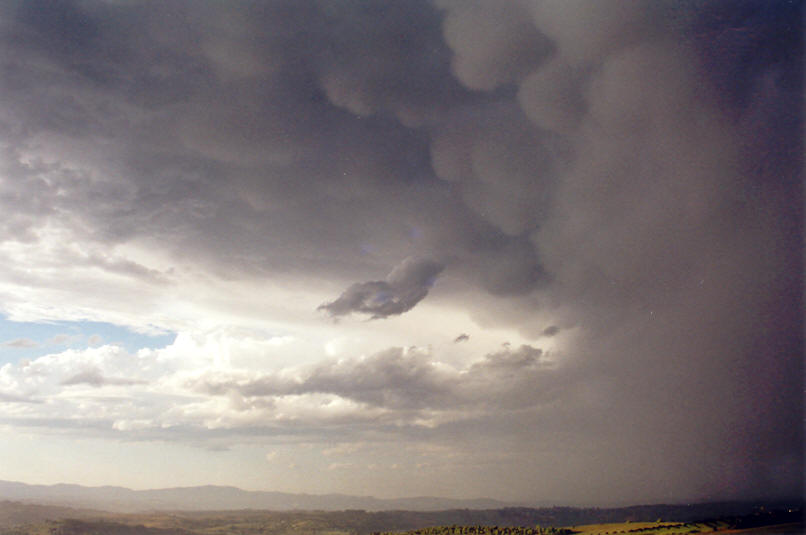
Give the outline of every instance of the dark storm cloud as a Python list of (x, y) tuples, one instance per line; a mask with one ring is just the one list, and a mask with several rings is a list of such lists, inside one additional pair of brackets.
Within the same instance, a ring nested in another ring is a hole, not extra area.
[[(333, 280), (345, 293), (320, 307), (334, 317), (356, 312), (380, 318), (409, 311), (425, 297), (436, 275), (458, 288), (483, 290), (462, 302), (472, 314), (536, 337), (557, 335), (556, 371), (536, 348), (503, 351), (452, 375), (420, 353), (391, 350), (365, 359), (323, 364), (297, 382), (274, 376), (244, 382), (208, 381), (202, 390), (212, 395), (264, 396), (327, 393), (398, 411), (540, 407), (541, 411), (495, 420), (497, 432), (529, 446), (549, 433), (597, 448), (599, 489), (632, 473), (679, 498), (780, 496), (800, 492), (802, 481), (802, 95), (802, 4), (783, 1), (661, 2), (636, 0), (442, 1), (434, 2), (308, 2), (214, 3), (8, 2), (0, 6), (0, 150), (0, 240), (35, 245), (56, 227), (83, 246), (110, 247), (109, 254), (64, 257), (153, 284), (167, 277), (112, 255), (111, 247), (143, 236), (161, 250), (229, 277), (245, 274), (262, 277), (291, 272)], [(10, 278), (28, 286), (44, 286), (38, 276), (5, 261)], [(384, 280), (373, 280), (397, 258), (439, 259), (405, 262)]]
[(372, 281), (353, 284), (335, 301), (321, 305), (318, 309), (327, 311), (331, 316), (343, 316), (354, 312), (368, 314), (375, 319), (401, 314), (411, 309), (426, 296), (438, 276), (444, 269), (443, 265), (432, 260), (408, 258), (399, 265), (382, 281)]
[[(4, 95), (17, 105), (6, 126), (25, 121), (15, 134), (24, 139), (47, 133), (72, 135), (78, 150), (104, 139), (107, 150), (118, 151), (112, 164), (135, 167), (119, 169), (136, 180), (125, 184), (91, 183), (91, 196), (102, 203), (89, 209), (102, 211), (110, 200), (102, 196), (105, 187), (117, 186), (122, 218), (150, 215), (176, 226), (164, 212), (165, 203), (194, 197), (200, 205), (212, 195), (218, 195), (215, 179), (233, 179), (233, 169), (216, 168), (213, 161), (199, 161), (198, 154), (189, 153), (183, 144), (225, 164), (255, 163), (269, 165), (270, 176), (338, 179), (375, 168), (393, 176), (399, 166), (382, 160), (393, 157), (410, 158), (412, 135), (389, 119), (362, 121), (345, 114), (330, 104), (320, 82), (322, 68), (344, 68), (333, 63), (333, 51), (359, 49), (368, 46), (367, 38), (385, 39), (400, 33), (385, 49), (407, 55), (407, 47), (426, 39), (428, 9), (419, 9), (418, 33), (411, 32), (411, 22), (367, 5), (341, 5), (350, 17), (314, 9), (312, 5), (271, 3), (220, 11), (212, 5), (161, 5), (145, 12), (132, 5), (62, 3), (58, 10), (40, 9), (22, 2), (5, 6), (9, 15), (17, 17), (17, 26), (7, 24), (3, 42), (17, 53), (5, 57)], [(401, 75), (390, 68), (366, 84), (394, 91), (404, 77), (414, 84), (427, 84), (420, 100), (434, 99), (445, 84), (427, 82), (440, 72), (438, 62), (432, 67), (405, 62), (414, 72)], [(277, 179), (251, 183), (257, 204), (263, 199), (258, 186), (287, 196), (295, 192), (272, 188)], [(335, 26), (332, 22), (357, 20), (360, 15), (366, 24), (356, 24), (353, 30), (373, 33), (364, 37)], [(88, 179), (76, 168), (75, 186), (63, 192), (69, 196)], [(369, 136), (378, 139), (377, 150), (367, 151), (360, 146)], [(163, 85), (174, 88), (177, 98), (166, 101)], [(309, 24), (294, 32), (287, 28), (304, 19)], [(431, 15), (435, 38), (439, 35), (438, 19)], [(238, 64), (249, 60), (255, 65), (253, 72)], [(378, 34), (377, 22), (390, 26)], [(383, 164), (372, 167), (375, 153)], [(361, 180), (376, 180), (371, 176), (357, 177)], [(152, 175), (155, 162), (160, 174)], [(298, 169), (287, 167), (297, 160)], [(439, 82), (451, 80), (445, 73)]]
[[(802, 413), (802, 261), (798, 253), (802, 236), (801, 174), (802, 100), (801, 6), (788, 2), (756, 3), (558, 2), (524, 2), (538, 31), (550, 40), (552, 51), (542, 62), (513, 76), (483, 81), (491, 86), (508, 81), (517, 85), (520, 112), (539, 129), (529, 137), (503, 145), (530, 157), (551, 146), (551, 165), (527, 164), (522, 168), (541, 170), (543, 186), (532, 190), (536, 177), (511, 186), (510, 201), (474, 204), (468, 189), (461, 190), (469, 206), (507, 233), (536, 229), (530, 234), (548, 283), (539, 299), (555, 308), (559, 325), (579, 326), (585, 334), (565, 347), (580, 382), (569, 386), (564, 405), (597, 414), (613, 428), (642, 428), (648, 437), (674, 427), (693, 442), (670, 449), (663, 464), (686, 472), (694, 441), (713, 454), (710, 463), (732, 484), (734, 496), (754, 492), (752, 480), (776, 493), (795, 493), (801, 477), (780, 477), (785, 473), (802, 474), (802, 438), (798, 421)], [(432, 147), (435, 169), (440, 178), (460, 181), (482, 176), (472, 143), (483, 133), (457, 123), (436, 137)], [(482, 82), (473, 78), (487, 65), (506, 61), (505, 46), (469, 38), (448, 40), (457, 61), (476, 64), (455, 69), (460, 80), (470, 88)], [(629, 441), (601, 430), (590, 430), (603, 448), (649, 449), (649, 440)], [(445, 3), (450, 32), (471, 35), (477, 24), (461, 21), (465, 3)], [(531, 222), (518, 214), (517, 194), (546, 194), (547, 204), (529, 201)], [(496, 19), (515, 36), (522, 21), (499, 15)], [(702, 488), (719, 487), (718, 479), (695, 476)], [(780, 398), (769, 394), (771, 383), (782, 389)], [(555, 334), (535, 325), (534, 336)], [(583, 429), (570, 417), (566, 429)], [(743, 438), (730, 441), (734, 430)], [(599, 400), (600, 408), (584, 400)]]
[[(795, 478), (779, 477), (791, 468), (801, 474), (802, 437), (795, 420), (801, 416), (802, 338), (801, 259), (793, 253), (803, 233), (794, 220), (802, 221), (799, 158), (790, 148), (801, 137), (788, 125), (801, 123), (799, 83), (791, 84), (780, 73), (800, 70), (769, 49), (769, 43), (781, 44), (768, 25), (752, 22), (761, 10), (739, 2), (742, 24), (728, 25), (727, 5), (686, 12), (690, 26), (673, 28), (683, 40), (723, 34), (725, 47), (714, 51), (722, 67), (714, 69), (704, 60), (702, 42), (690, 47), (668, 40), (670, 28), (653, 31), (626, 47), (620, 35), (608, 36), (607, 47), (584, 54), (570, 32), (558, 37), (558, 60), (573, 66), (572, 55), (598, 66), (584, 81), (585, 115), (557, 131), (572, 132), (576, 153), (572, 165), (559, 183), (548, 220), (532, 238), (554, 283), (549, 292), (557, 302), (572, 304), (574, 322), (587, 330), (589, 338), (573, 345), (575, 355), (597, 355), (585, 362), (605, 383), (597, 395), (609, 398), (611, 425), (631, 421), (651, 433), (671, 426), (687, 437), (696, 437), (696, 429), (708, 430), (697, 440), (739, 494), (753, 492), (751, 480), (775, 493), (796, 493)], [(754, 57), (776, 56), (775, 61), (753, 61), (731, 42), (733, 33), (753, 35)], [(574, 12), (576, 4), (546, 4), (543, 23)], [(665, 464), (684, 468), (691, 449), (685, 445), (667, 452)], [(734, 75), (731, 85), (756, 88), (743, 99), (735, 98), (721, 86)], [(775, 139), (784, 145), (775, 150), (757, 150)], [(793, 11), (791, 4), (778, 3), (770, 11)], [(779, 398), (766, 390), (774, 383), (781, 389)], [(703, 478), (705, 488), (720, 482)], [(788, 47), (799, 58), (799, 49)]]
[(472, 89), (488, 90), (517, 81), (536, 68), (552, 49), (551, 42), (535, 28), (529, 19), (528, 10), (518, 2), (477, 1), (471, 2), (439, 0), (435, 3), (447, 11), (443, 25), (445, 40), (454, 52), (452, 70), (459, 80)]
[[(420, 228), (404, 255), (457, 257), (462, 269), (493, 292), (505, 294), (532, 290), (541, 270), (532, 247), (522, 238), (505, 236), (532, 228), (538, 219), (530, 210), (531, 201), (544, 198), (539, 185), (525, 187), (546, 154), (529, 155), (529, 140), (537, 135), (509, 104), (495, 104), (501, 97), (465, 90), (450, 72), (451, 51), (443, 40), (442, 12), (426, 3), (412, 2), (391, 6), (367, 2), (328, 4), (278, 2), (232, 5), (170, 3), (142, 10), (136, 4), (64, 3), (54, 12), (21, 2), (7, 4), (3, 41), (12, 54), (4, 56), (3, 127), (9, 168), (2, 198), (7, 200), (6, 238), (37, 242), (36, 228), (48, 220), (104, 247), (145, 236), (182, 255), (230, 272), (260, 273), (293, 267), (343, 278), (369, 271), (362, 254), (369, 250), (380, 258), (400, 249), (401, 241), (412, 239), (408, 229)], [(467, 123), (453, 157), (464, 158), (471, 130), (486, 132), (472, 151), (479, 170), (466, 177), (450, 175), (461, 182), (462, 198), (455, 198), (450, 185), (436, 178), (431, 167), (432, 136)], [(325, 269), (310, 251), (336, 259)], [(52, 149), (31, 157), (30, 150), (42, 145)], [(141, 271), (143, 275), (158, 283), (161, 274)], [(112, 271), (123, 266), (99, 258)]]

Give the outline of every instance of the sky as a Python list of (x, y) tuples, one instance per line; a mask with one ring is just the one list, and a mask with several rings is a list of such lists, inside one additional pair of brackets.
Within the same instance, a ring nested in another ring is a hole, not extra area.
[(47, 484), (120, 485), (138, 489), (213, 484), (291, 492), (402, 496), (488, 497), (527, 503), (602, 505), (791, 497), (803, 494), (803, 385), (802, 2), (777, 0), (405, 0), (278, 0), (249, 2), (100, 0), (0, 1), (0, 442), (0, 479)]

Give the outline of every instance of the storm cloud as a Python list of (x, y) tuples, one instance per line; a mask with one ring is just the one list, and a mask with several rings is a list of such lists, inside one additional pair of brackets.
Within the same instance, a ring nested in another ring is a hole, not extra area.
[(340, 316), (355, 312), (369, 314), (375, 319), (401, 314), (409, 310), (425, 297), (444, 266), (432, 260), (418, 260), (409, 258), (396, 267), (383, 281), (372, 281), (353, 284), (335, 301), (321, 305), (318, 309), (327, 311), (331, 316)]
[[(802, 7), (799, 2), (607, 0), (266, 1), (250, 3), (28, 2), (4, 2), (0, 11), (0, 313), (18, 321), (104, 321), (142, 332), (177, 332), (168, 347), (128, 352), (114, 345), (72, 350), (0, 366), (0, 403), (10, 408), (3, 424), (41, 431), (76, 428), (76, 413), (98, 436), (222, 448), (261, 444), (273, 452), (287, 443), (405, 444), (431, 455), (447, 471), (437, 475), (393, 475), (400, 492), (485, 493), (490, 480), (513, 481), (490, 490), (502, 497), (573, 503), (783, 497), (803, 492)], [(21, 352), (44, 344), (12, 333), (5, 345)], [(104, 406), (90, 395), (103, 387), (122, 396)], [(373, 466), (402, 463), (378, 453)]]

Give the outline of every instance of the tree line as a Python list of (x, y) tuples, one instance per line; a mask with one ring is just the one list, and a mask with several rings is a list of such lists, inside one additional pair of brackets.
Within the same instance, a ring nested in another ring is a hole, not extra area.
[(568, 528), (546, 527), (542, 527), (538, 525), (534, 527), (517, 527), (509, 526), (501, 527), (497, 526), (475, 525), (451, 525), (449, 526), (441, 526), (422, 528), (401, 533), (399, 532), (373, 532), (372, 535), (569, 535), (574, 532)]

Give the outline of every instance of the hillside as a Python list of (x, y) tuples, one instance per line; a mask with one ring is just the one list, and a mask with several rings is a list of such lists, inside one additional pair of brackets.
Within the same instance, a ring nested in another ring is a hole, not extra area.
[[(548, 527), (566, 527), (572, 532), (594, 535), (660, 535), (704, 533), (715, 529), (739, 529), (801, 521), (801, 509), (774, 509), (762, 506), (754, 507), (746, 504), (702, 504), (687, 506), (646, 506), (612, 509), (549, 508), (541, 509), (513, 508), (481, 511), (453, 510), (433, 512), (399, 511), (369, 512), (358, 510), (339, 511), (277, 512), (251, 510), (136, 514), (106, 514), (21, 504), (7, 504), (5, 510), (12, 511), (16, 506), (18, 515), (6, 514), (7, 519), (18, 519), (0, 524), (0, 535), (77, 535), (81, 534), (158, 535), (345, 535), (364, 535), (407, 531), (407, 535), (558, 535), (560, 531), (549, 531)], [(720, 512), (742, 510), (741, 514)]]
[(30, 504), (10, 501), (0, 501), (0, 529), (17, 525), (37, 523), (68, 518), (97, 518), (105, 513), (94, 510), (34, 504)]
[(336, 511), (351, 509), (359, 509), (371, 511), (391, 510), (434, 511), (452, 509), (491, 509), (505, 507), (512, 504), (490, 499), (467, 500), (432, 497), (417, 497), (397, 499), (382, 499), (369, 496), (354, 496), (339, 494), (327, 494), (319, 495), (258, 491), (248, 491), (234, 487), (222, 486), (208, 486), (137, 490), (114, 486), (88, 487), (77, 485), (30, 485), (18, 482), (0, 481), (0, 499), (61, 506), (100, 509), (117, 512), (130, 512), (164, 510), (176, 510), (195, 511), (253, 509), (272, 510), (313, 510)]

